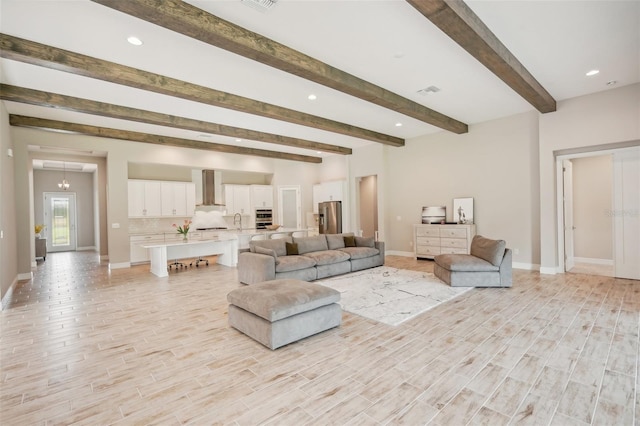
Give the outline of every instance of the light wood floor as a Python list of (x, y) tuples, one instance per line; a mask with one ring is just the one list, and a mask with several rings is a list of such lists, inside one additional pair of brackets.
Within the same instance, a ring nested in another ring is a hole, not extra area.
[[(638, 393), (638, 357), (640, 282), (579, 274), (548, 276), (515, 269), (512, 289), (475, 289), (395, 328), (344, 312), (342, 326), (272, 352), (228, 326), (226, 293), (240, 286), (235, 269), (217, 265), (172, 272), (168, 278), (155, 278), (144, 266), (111, 271), (90, 252), (50, 254), (45, 262), (39, 262), (33, 281), (19, 283), (8, 308), (1, 313), (0, 425), (99, 424), (153, 424), (314, 425), (437, 424), (448, 425), (481, 424), (634, 425), (640, 420)], [(431, 271), (432, 262), (389, 256), (386, 265)]]

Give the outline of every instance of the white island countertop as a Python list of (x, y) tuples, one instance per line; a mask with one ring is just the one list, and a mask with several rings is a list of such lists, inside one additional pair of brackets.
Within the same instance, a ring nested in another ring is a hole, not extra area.
[(208, 232), (205, 230), (194, 231), (194, 237), (185, 241), (175, 233), (168, 234), (178, 238), (173, 240), (144, 243), (139, 245), (149, 250), (151, 265), (151, 272), (160, 277), (168, 277), (167, 266), (168, 260), (175, 260), (189, 258), (196, 258), (200, 256), (218, 255), (218, 263), (227, 266), (233, 267), (237, 266), (238, 250), (248, 248), (250, 239), (257, 235), (263, 235), (266, 240), (273, 234), (289, 234), (295, 232), (305, 232), (309, 230), (303, 229), (280, 228), (276, 230), (254, 229), (235, 230), (237, 229), (209, 230), (214, 231), (213, 235), (195, 237), (196, 233)]

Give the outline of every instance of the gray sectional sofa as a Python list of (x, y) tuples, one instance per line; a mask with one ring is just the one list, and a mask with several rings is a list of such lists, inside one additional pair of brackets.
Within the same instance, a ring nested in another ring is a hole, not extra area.
[(383, 265), (385, 256), (384, 242), (376, 241), (372, 238), (358, 237), (350, 233), (342, 234), (323, 234), (311, 237), (291, 237), (267, 240), (255, 240), (250, 242), (250, 250), (239, 254), (237, 268), (239, 281), (246, 284), (253, 284), (276, 279), (297, 279), (305, 281), (310, 281)]

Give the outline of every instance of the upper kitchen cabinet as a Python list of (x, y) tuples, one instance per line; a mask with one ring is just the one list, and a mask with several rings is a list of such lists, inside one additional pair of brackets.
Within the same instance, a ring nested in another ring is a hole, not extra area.
[(180, 216), (182, 217), (193, 216), (195, 208), (195, 184), (182, 182), (161, 182), (161, 216)]
[(189, 217), (194, 214), (195, 206), (195, 186), (193, 183), (177, 182), (149, 181), (143, 180), (128, 180), (128, 209), (129, 217), (153, 217), (174, 216)]
[(320, 183), (313, 186), (313, 212), (318, 214), (318, 203), (329, 201), (343, 201), (345, 191), (346, 181), (344, 180), (340, 180), (336, 181), (332, 181)]
[(224, 187), (226, 211), (228, 215), (233, 215), (237, 213), (247, 215), (251, 213), (251, 204), (250, 187), (247, 185), (240, 185), (226, 184)]
[(270, 185), (250, 185), (251, 197), (251, 205), (252, 209), (273, 209), (273, 187)]
[(158, 181), (128, 180), (128, 211), (129, 217), (156, 217), (161, 215), (162, 208), (161, 195), (161, 183)]

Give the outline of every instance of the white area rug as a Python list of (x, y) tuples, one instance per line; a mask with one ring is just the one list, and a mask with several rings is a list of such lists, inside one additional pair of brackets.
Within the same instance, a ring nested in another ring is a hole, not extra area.
[(431, 273), (405, 270), (383, 266), (314, 282), (340, 291), (342, 309), (349, 312), (384, 323), (395, 326), (461, 294), (472, 289), (469, 287), (451, 287), (441, 281)]

